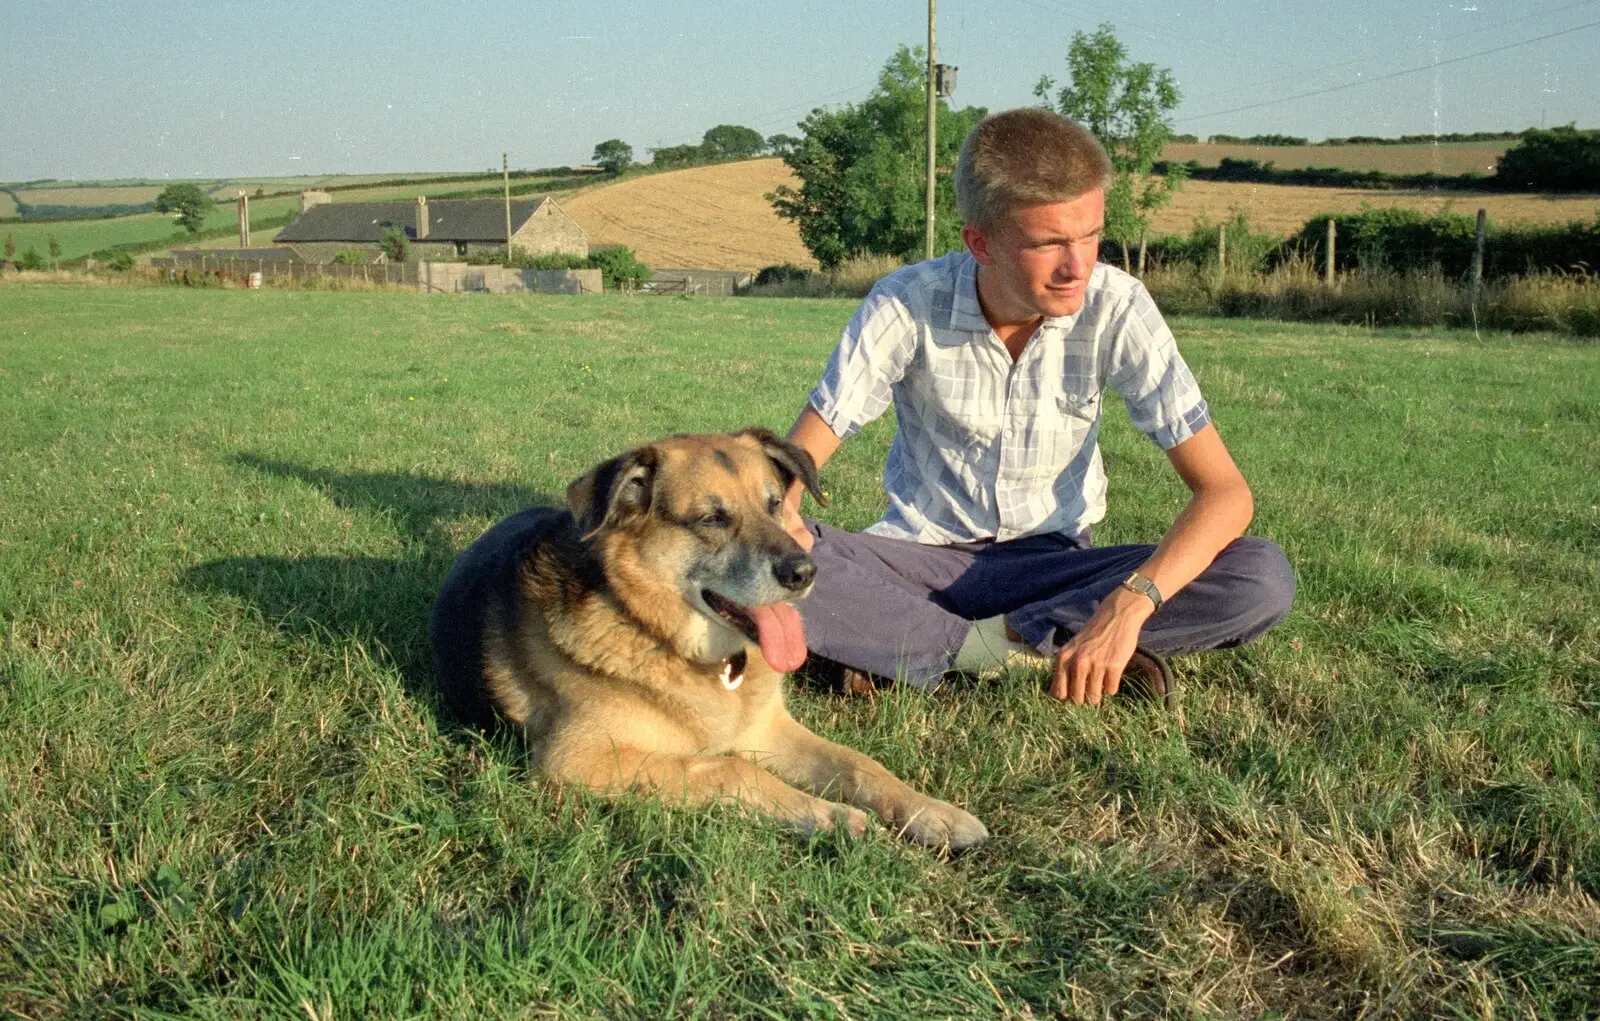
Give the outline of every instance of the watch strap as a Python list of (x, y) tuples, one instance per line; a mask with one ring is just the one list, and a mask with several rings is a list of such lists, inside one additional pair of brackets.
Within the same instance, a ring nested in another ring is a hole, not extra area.
[(1122, 582), (1122, 587), (1147, 596), (1153, 602), (1155, 611), (1159, 611), (1164, 601), (1160, 592), (1153, 581), (1136, 571)]

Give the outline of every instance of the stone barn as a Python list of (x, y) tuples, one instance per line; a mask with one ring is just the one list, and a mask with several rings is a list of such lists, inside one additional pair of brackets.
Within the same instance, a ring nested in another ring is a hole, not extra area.
[[(275, 237), (274, 245), (290, 247), (306, 262), (331, 262), (338, 253), (357, 249), (375, 261), (380, 257), (379, 236), (387, 227), (403, 228), (411, 244), (411, 260), (453, 260), (506, 247), (506, 209), (504, 199), (428, 200), (421, 196), (413, 202), (329, 202), (324, 192), (302, 196), (302, 213)], [(567, 254), (585, 258), (589, 253), (588, 235), (551, 197), (511, 200), (511, 248), (530, 255)]]

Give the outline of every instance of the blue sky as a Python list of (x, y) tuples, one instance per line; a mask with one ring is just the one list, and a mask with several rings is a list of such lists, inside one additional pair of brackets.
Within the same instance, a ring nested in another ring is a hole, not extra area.
[[(599, 140), (620, 136), (644, 159), (649, 147), (690, 142), (719, 122), (790, 134), (809, 108), (863, 98), (895, 46), (925, 41), (925, 2), (659, 3), (397, 3), (376, 5), (253, 2), (245, 4), (4, 0), (0, 22), (0, 180), (497, 169), (503, 148), (520, 168), (585, 162)], [(1065, 77), (1064, 53), (1074, 31), (1112, 23), (1133, 57), (1173, 69), (1184, 94), (1177, 130), (1201, 134), (1274, 132), (1310, 136), (1498, 130), (1559, 123), (1600, 124), (1600, 0), (1310, 3), (1299, 0), (1156, 0), (1138, 5), (1084, 0), (939, 0), (939, 59), (961, 67), (955, 103), (999, 109), (1033, 102), (1031, 88), (1041, 74)]]

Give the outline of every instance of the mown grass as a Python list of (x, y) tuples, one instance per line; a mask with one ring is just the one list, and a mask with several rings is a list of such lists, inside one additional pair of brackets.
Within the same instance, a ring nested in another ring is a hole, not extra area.
[[(23, 1016), (622, 1016), (1581, 1016), (1599, 1010), (1600, 566), (1600, 349), (1541, 338), (1180, 319), (1179, 338), (1258, 497), (1255, 531), (1283, 544), (1300, 575), (1293, 616), (1253, 648), (1186, 659), (1183, 717), (1132, 704), (1099, 711), (1051, 703), (1027, 675), (939, 698), (898, 691), (864, 702), (798, 693), (799, 718), (983, 817), (996, 839), (955, 861), (876, 835), (801, 839), (727, 810), (675, 811), (546, 788), (511, 738), (469, 735), (438, 714), (423, 641), (429, 600), (455, 553), (497, 517), (554, 493), (603, 455), (672, 431), (789, 424), (852, 306), (842, 301), (508, 297), (28, 286), (0, 286), (0, 812), (0, 1009)], [(1114, 488), (1102, 543), (1153, 538), (1183, 500), (1159, 453), (1111, 410), (1104, 445)], [(845, 446), (826, 472), (833, 523), (859, 528), (881, 509), (877, 473), (893, 428), (882, 421)]]

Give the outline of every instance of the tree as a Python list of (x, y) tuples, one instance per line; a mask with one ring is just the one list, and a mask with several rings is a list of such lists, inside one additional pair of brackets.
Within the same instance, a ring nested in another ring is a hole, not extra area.
[(410, 240), (403, 227), (391, 225), (384, 228), (379, 235), (378, 244), (381, 250), (390, 261), (396, 263), (403, 263), (407, 261)]
[(52, 263), (52, 268), (59, 269), (59, 259), (62, 253), (62, 248), (61, 244), (56, 236), (50, 235), (47, 239), (47, 247)]
[(206, 217), (214, 205), (213, 200), (197, 185), (190, 183), (168, 185), (156, 198), (153, 207), (157, 212), (176, 213), (178, 222), (191, 234), (198, 234), (202, 228)]
[[(798, 190), (783, 185), (767, 196), (780, 217), (796, 221), (803, 241), (823, 268), (831, 270), (853, 255), (867, 253), (915, 259), (922, 255), (925, 223), (926, 118), (925, 61), (921, 50), (901, 46), (883, 67), (876, 90), (864, 101), (833, 110), (815, 109), (800, 125), (806, 137), (783, 159), (803, 182)], [(935, 252), (945, 252), (961, 248), (959, 216), (956, 211), (951, 172), (963, 140), (987, 111), (971, 107), (956, 112), (940, 101), (937, 117)]]
[(16, 247), (13, 233), (8, 232), (5, 239), (4, 246), (4, 256), (7, 261), (12, 260), (15, 254)]
[(614, 175), (619, 174), (633, 163), (633, 150), (627, 143), (619, 139), (611, 139), (597, 144), (592, 155), (592, 162)]
[(660, 167), (683, 167), (693, 165), (701, 161), (701, 147), (693, 144), (684, 144), (675, 146), (661, 147), (650, 150), (653, 164)]
[(651, 278), (651, 271), (646, 265), (638, 260), (632, 249), (622, 245), (610, 245), (594, 249), (586, 259), (587, 266), (602, 270), (604, 285), (614, 290), (636, 290)]
[(766, 141), (760, 133), (748, 127), (724, 124), (713, 127), (705, 132), (700, 147), (705, 160), (739, 160), (752, 158), (762, 153), (766, 147)]
[(1578, 131), (1573, 124), (1547, 130), (1531, 129), (1525, 133), (1519, 143), (1502, 154), (1497, 161), (1495, 176), (1497, 183), (1518, 190), (1549, 191), (1600, 191), (1600, 134)]
[(803, 143), (801, 139), (787, 134), (779, 133), (766, 138), (766, 146), (773, 156), (786, 157)]
[[(1175, 136), (1167, 115), (1179, 104), (1180, 94), (1170, 69), (1158, 69), (1151, 63), (1128, 63), (1126, 48), (1117, 40), (1112, 25), (1102, 24), (1093, 35), (1075, 32), (1066, 57), (1072, 82), (1055, 92), (1054, 110), (1086, 126), (1104, 145), (1113, 165), (1113, 182), (1106, 195), (1106, 237), (1126, 243), (1149, 227), (1150, 213), (1166, 203), (1187, 174), (1180, 164), (1170, 163), (1167, 174), (1158, 178), (1151, 171), (1165, 144)], [(1055, 81), (1042, 75), (1033, 92), (1049, 108)]]

